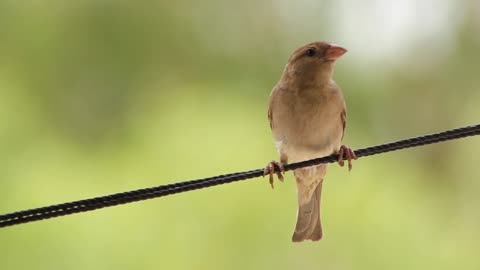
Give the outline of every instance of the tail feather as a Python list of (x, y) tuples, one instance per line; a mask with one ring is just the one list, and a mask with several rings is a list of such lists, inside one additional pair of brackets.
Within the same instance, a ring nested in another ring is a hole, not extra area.
[(307, 240), (317, 241), (321, 239), (323, 235), (320, 217), (320, 205), (322, 186), (322, 181), (320, 181), (308, 202), (304, 204), (299, 204), (297, 215), (297, 221), (292, 239), (293, 242), (299, 242)]

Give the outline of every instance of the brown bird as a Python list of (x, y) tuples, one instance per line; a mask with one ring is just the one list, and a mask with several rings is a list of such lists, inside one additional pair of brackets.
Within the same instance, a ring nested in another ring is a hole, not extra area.
[[(266, 166), (264, 176), (268, 174), (273, 189), (273, 173), (277, 174), (279, 180), (283, 181), (283, 165), (289, 161), (297, 162), (338, 153), (339, 155), (338, 163), (343, 167), (345, 156), (348, 161), (349, 171), (352, 167), (351, 160), (356, 158), (355, 154), (352, 149), (341, 144), (343, 139), (346, 125), (346, 105), (341, 90), (332, 78), (335, 61), (348, 51), (343, 47), (324, 42), (313, 42), (298, 49), (291, 55), (280, 79), (272, 91), (269, 100), (268, 117), (277, 149), (280, 155), (280, 163), (273, 161)], [(293, 170), (296, 181), (298, 200), (297, 222), (292, 238), (293, 243), (308, 240), (317, 241), (321, 239), (323, 234), (320, 218), (320, 204), (322, 184), (327, 168), (327, 163), (315, 166)]]

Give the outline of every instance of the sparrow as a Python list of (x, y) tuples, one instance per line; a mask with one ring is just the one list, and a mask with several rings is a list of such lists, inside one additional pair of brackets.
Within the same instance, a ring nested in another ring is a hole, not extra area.
[[(353, 150), (342, 144), (346, 126), (347, 115), (345, 102), (341, 89), (334, 81), (332, 77), (336, 60), (346, 53), (346, 49), (334, 44), (319, 41), (307, 44), (295, 50), (289, 58), (282, 75), (270, 94), (269, 101), (268, 116), (276, 147), (280, 156), (280, 162), (272, 161), (266, 166), (263, 175), (269, 175), (269, 181), (273, 189), (273, 174), (277, 175), (280, 181), (283, 181), (284, 165), (289, 162), (297, 162), (330, 155), (335, 153), (339, 155), (338, 162), (340, 166), (344, 167), (344, 156), (348, 161), (349, 172), (352, 168), (352, 160), (357, 158)], [(320, 203), (323, 181), (328, 165), (322, 164), (315, 166), (303, 168), (294, 170), (297, 192), (298, 202), (297, 221), (292, 238), (292, 242), (300, 242), (306, 240), (319, 241), (323, 235), (320, 217)]]

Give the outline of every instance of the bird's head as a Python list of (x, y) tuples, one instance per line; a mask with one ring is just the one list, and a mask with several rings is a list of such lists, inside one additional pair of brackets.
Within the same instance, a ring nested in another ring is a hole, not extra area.
[(337, 45), (325, 42), (314, 42), (305, 45), (296, 50), (290, 57), (284, 71), (284, 79), (296, 81), (299, 80), (303, 83), (308, 84), (322, 84), (327, 83), (332, 79), (334, 62), (348, 51), (346, 49)]

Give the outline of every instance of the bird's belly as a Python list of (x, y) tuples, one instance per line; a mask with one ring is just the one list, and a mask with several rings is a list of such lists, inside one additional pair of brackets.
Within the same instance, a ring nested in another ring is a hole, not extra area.
[(329, 112), (329, 110), (322, 110), (310, 115), (303, 115), (299, 117), (291, 114), (289, 118), (282, 118), (285, 120), (280, 122), (278, 128), (279, 131), (276, 137), (276, 143), (279, 151), (287, 155), (288, 159), (292, 162), (296, 162), (329, 155), (338, 150), (340, 146), (343, 129), (339, 112)]
[(291, 162), (296, 162), (315, 158), (329, 155), (336, 151), (340, 146), (340, 137), (333, 137), (328, 134), (320, 132), (314, 134), (310, 134), (306, 136), (300, 137), (293, 140), (285, 140), (277, 142), (277, 145), (280, 145), (281, 149), (279, 149), (282, 153), (286, 154), (288, 158)]

